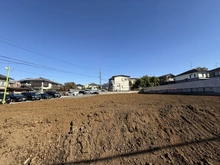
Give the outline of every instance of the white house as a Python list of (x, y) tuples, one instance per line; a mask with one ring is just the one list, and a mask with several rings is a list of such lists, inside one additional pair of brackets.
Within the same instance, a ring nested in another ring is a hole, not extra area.
[(192, 69), (190, 70), (175, 76), (174, 79), (176, 83), (182, 82), (193, 81), (208, 79), (209, 79), (209, 74), (206, 70)]
[(89, 83), (91, 84), (87, 84), (85, 87), (86, 89), (97, 90), (98, 90), (99, 86), (100, 85), (93, 83)]
[(123, 75), (114, 75), (116, 76), (112, 76), (109, 80), (109, 91), (128, 91), (130, 90), (129, 83), (129, 77), (131, 76)]
[(135, 84), (135, 83), (138, 78), (129, 78), (129, 82), (130, 81), (132, 85)]
[(80, 84), (78, 84), (77, 83), (76, 88), (81, 90), (82, 89), (84, 88), (84, 85)]
[(163, 85), (170, 84), (174, 83), (174, 78), (175, 76), (173, 74), (169, 73), (170, 74), (166, 74), (158, 77), (160, 81), (160, 85)]

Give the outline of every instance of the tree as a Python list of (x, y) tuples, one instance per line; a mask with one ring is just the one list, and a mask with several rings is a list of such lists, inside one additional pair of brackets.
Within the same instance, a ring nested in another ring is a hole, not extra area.
[(106, 83), (102, 84), (102, 89), (108, 89), (109, 85), (109, 83)]
[(151, 86), (158, 86), (160, 81), (159, 78), (158, 78), (154, 76), (150, 78)]
[(140, 83), (141, 87), (149, 87), (150, 85), (150, 76), (149, 78), (146, 74), (145, 76), (141, 77), (141, 85)]
[(133, 84), (131, 80), (129, 80), (129, 85), (130, 89), (133, 89)]
[(135, 82), (135, 85), (134, 83), (133, 88), (139, 88), (141, 83), (141, 79), (137, 79)]
[(208, 68), (204, 67), (197, 67), (196, 69), (199, 71), (208, 71)]
[(73, 82), (67, 82), (69, 83), (64, 83), (64, 85), (62, 87), (63, 91), (69, 91), (69, 89), (76, 89), (76, 84)]
[(160, 81), (158, 80), (160, 79), (154, 76), (150, 77), (146, 75), (142, 77), (141, 78), (136, 80), (135, 84), (134, 85), (133, 84), (134, 88), (138, 88), (142, 87), (140, 88), (147, 87), (158, 86)]

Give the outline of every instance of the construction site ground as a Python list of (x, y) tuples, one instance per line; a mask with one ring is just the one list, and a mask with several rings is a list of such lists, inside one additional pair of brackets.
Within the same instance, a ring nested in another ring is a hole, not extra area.
[(83, 164), (100, 165), (104, 164), (123, 165), (166, 165), (171, 164), (176, 165), (181, 164), (215, 165), (220, 164), (220, 96), (196, 96), (182, 95), (124, 94), (97, 95), (90, 97), (66, 98), (44, 100), (5, 105), (0, 105), (0, 165), (60, 165)]

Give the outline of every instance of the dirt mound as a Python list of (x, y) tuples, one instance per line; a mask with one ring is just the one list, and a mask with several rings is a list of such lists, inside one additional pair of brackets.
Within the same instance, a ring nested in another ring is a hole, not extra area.
[(58, 165), (83, 164), (164, 164), (218, 164), (220, 161), (220, 112), (219, 97), (203, 96), (154, 95), (130, 94), (117, 94), (113, 95), (104, 95), (75, 99), (59, 99), (47, 100), (18, 104), (4, 105), (0, 106), (0, 164), (4, 165), (21, 164), (27, 164), (31, 165), (42, 164)]

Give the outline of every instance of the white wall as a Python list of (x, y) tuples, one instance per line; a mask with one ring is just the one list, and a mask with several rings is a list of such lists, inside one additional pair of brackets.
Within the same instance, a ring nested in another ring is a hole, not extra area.
[[(187, 79), (200, 78), (209, 78), (209, 74), (205, 72), (196, 72), (192, 73), (179, 76), (177, 76), (175, 77), (175, 81), (179, 81)], [(191, 74), (191, 78), (190, 76)]]
[(129, 91), (129, 78), (128, 77), (124, 77), (120, 76), (121, 77), (115, 77), (114, 80), (114, 89), (112, 90), (123, 91)]
[[(197, 72), (195, 72), (193, 73), (188, 74), (177, 76), (175, 77), (175, 81), (179, 81), (183, 80), (188, 79), (197, 78), (198, 77)], [(194, 73), (195, 75), (197, 77), (194, 77)], [(191, 74), (191, 78), (190, 77)]]

